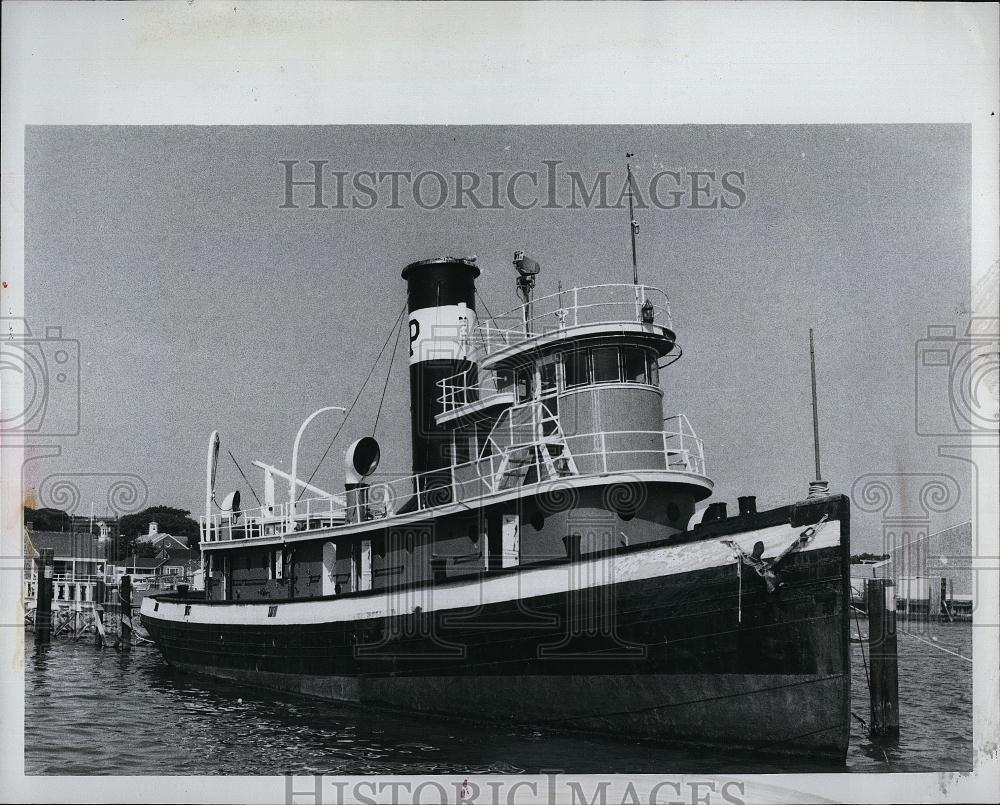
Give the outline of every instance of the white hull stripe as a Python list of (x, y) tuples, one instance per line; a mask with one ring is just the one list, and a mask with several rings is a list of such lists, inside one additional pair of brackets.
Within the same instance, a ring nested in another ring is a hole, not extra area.
[[(763, 558), (779, 556), (807, 527), (786, 524), (692, 543), (664, 546), (559, 565), (525, 569), (516, 573), (443, 586), (379, 591), (369, 596), (278, 603), (263, 601), (212, 604), (161, 602), (154, 613), (155, 602), (148, 597), (143, 600), (141, 611), (145, 616), (166, 621), (242, 625), (287, 625), (354, 621), (412, 613), (418, 607), (424, 612), (482, 606), (613, 584), (663, 577), (729, 565), (735, 574), (736, 557), (732, 548), (720, 540), (731, 540), (749, 554), (758, 540), (764, 544)], [(827, 521), (801, 550), (807, 552), (834, 547), (840, 543), (840, 521)]]

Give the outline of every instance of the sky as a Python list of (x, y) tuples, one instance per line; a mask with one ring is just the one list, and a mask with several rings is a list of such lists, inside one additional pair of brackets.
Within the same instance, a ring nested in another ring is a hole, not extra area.
[[(683, 358), (661, 374), (666, 413), (683, 411), (703, 441), (716, 495), (735, 511), (737, 495), (757, 494), (760, 509), (802, 499), (813, 476), (808, 330), (815, 330), (823, 474), (833, 491), (849, 494), (862, 476), (883, 475), (907, 515), (929, 518), (932, 531), (969, 519), (970, 480), (964, 463), (937, 455), (940, 444), (962, 444), (961, 437), (919, 435), (916, 416), (948, 422), (948, 386), (914, 361), (929, 325), (955, 325), (962, 334), (968, 321), (970, 148), (968, 127), (954, 125), (687, 126), (481, 126), (29, 127), (26, 134), (25, 267), (27, 322), (36, 336), (52, 325), (80, 344), (80, 434), (37, 439), (37, 458), (26, 463), (24, 484), (49, 504), (55, 481), (70, 478), (78, 513), (104, 512), (114, 478), (140, 478), (148, 505), (176, 505), (199, 514), (203, 508), (205, 451), (211, 430), (222, 432), (219, 490), (240, 487), (249, 506), (253, 498), (227, 454), (230, 449), (260, 494), (260, 473), (248, 465), (255, 458), (288, 468), (295, 431), (306, 416), (321, 405), (350, 405), (404, 303), (403, 265), (440, 255), (478, 255), (480, 294), (493, 315), (516, 305), (512, 252), (521, 248), (543, 266), (536, 292), (632, 279), (627, 212), (624, 208), (543, 209), (544, 193), (519, 185), (534, 209), (420, 208), (405, 189), (395, 210), (384, 192), (374, 209), (310, 209), (312, 191), (295, 191), (299, 209), (285, 209), (284, 160), (299, 160), (296, 177), (308, 176), (307, 160), (328, 160), (328, 171), (420, 171), (490, 173), (545, 172), (547, 160), (587, 178), (609, 170), (620, 189), (627, 151), (641, 191), (658, 171), (740, 173), (746, 201), (733, 209), (656, 208), (649, 202), (637, 210), (639, 279), (668, 293)], [(378, 426), (384, 471), (409, 472), (409, 393), (402, 345), (392, 369)], [(388, 363), (384, 357), (349, 422), (315, 476), (316, 484), (337, 492), (343, 483), (342, 451), (354, 438), (371, 433)], [(341, 421), (332, 413), (315, 419), (302, 443), (300, 475), (310, 475)], [(944, 511), (925, 513), (913, 487), (940, 475), (953, 478), (958, 499)], [(854, 507), (854, 550), (878, 550), (884, 515)], [(425, 202), (434, 202), (436, 183), (427, 181)]]

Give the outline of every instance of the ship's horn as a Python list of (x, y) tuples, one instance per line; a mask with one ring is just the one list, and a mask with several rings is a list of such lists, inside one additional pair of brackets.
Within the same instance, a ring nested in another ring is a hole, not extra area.
[(239, 490), (235, 490), (225, 497), (220, 505), (220, 509), (226, 513), (237, 514), (240, 510), (240, 502), (241, 496)]
[(366, 436), (354, 441), (347, 449), (345, 456), (345, 470), (346, 474), (345, 485), (349, 488), (361, 483), (362, 479), (371, 474), (377, 469), (380, 458), (380, 446), (375, 438)]

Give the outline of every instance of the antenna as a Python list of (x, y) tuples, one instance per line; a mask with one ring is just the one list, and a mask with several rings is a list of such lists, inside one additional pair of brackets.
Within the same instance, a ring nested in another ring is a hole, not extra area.
[(633, 285), (638, 285), (637, 261), (636, 246), (636, 236), (639, 230), (639, 226), (634, 217), (631, 168), (629, 160), (635, 155), (630, 152), (626, 154), (627, 162), (627, 189), (628, 193), (630, 225), (632, 256), (633, 274)]
[(813, 424), (814, 446), (816, 482), (820, 482), (822, 476), (821, 472), (818, 415), (816, 371), (813, 332), (813, 328), (809, 328), (810, 355), (812, 394), (812, 404)]

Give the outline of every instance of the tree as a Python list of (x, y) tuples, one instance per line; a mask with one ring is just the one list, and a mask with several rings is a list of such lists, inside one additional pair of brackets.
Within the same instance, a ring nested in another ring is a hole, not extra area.
[(156, 521), (159, 532), (187, 538), (192, 551), (197, 551), (199, 542), (199, 524), (190, 517), (190, 511), (166, 506), (154, 506), (137, 513), (123, 516), (119, 521), (119, 532), (121, 536), (117, 552), (119, 558), (137, 553), (136, 538), (148, 532), (149, 523)]
[(25, 524), (32, 523), (32, 529), (40, 531), (62, 531), (66, 529), (70, 521), (69, 515), (65, 511), (51, 508), (43, 508), (35, 509), (25, 506), (23, 520)]

